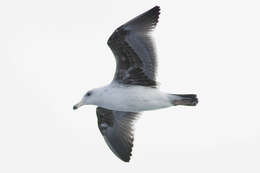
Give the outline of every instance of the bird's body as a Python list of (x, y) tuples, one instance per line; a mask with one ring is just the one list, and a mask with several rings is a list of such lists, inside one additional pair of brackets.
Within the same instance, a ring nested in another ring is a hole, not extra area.
[(128, 162), (130, 159), (133, 143), (133, 128), (132, 128), (134, 121), (137, 117), (138, 112), (164, 108), (177, 105), (194, 106), (199, 102), (195, 94), (187, 94), (183, 95), (177, 94), (169, 94), (161, 91), (157, 88), (156, 77), (156, 55), (152, 40), (149, 34), (155, 27), (158, 22), (160, 11), (159, 5), (155, 7), (129, 21), (118, 28), (117, 28), (109, 38), (107, 43), (114, 55), (116, 60), (116, 71), (112, 82), (108, 85), (87, 92), (79, 103), (73, 106), (73, 110), (83, 105), (97, 105), (96, 113), (98, 120), (98, 127), (106, 142), (115, 155), (119, 157), (122, 161)]
[[(112, 83), (108, 85), (97, 89), (96, 88), (96, 92), (98, 92), (98, 101), (94, 103), (96, 105), (107, 109), (114, 110), (129, 112), (140, 112), (144, 111), (157, 109), (164, 108), (172, 106), (171, 100), (174, 99), (174, 96), (163, 92), (156, 88), (150, 87), (125, 85), (120, 85), (116, 83)], [(175, 95), (176, 99), (179, 97)]]

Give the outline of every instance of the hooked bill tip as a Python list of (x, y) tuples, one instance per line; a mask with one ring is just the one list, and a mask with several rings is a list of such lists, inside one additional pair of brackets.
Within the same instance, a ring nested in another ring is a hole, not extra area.
[(75, 104), (73, 107), (73, 110), (79, 109), (78, 108)]

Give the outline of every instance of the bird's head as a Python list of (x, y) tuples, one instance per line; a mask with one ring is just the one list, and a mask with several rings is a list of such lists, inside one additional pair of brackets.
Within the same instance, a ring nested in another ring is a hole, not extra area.
[(94, 89), (89, 91), (83, 96), (83, 97), (80, 102), (74, 105), (73, 108), (75, 110), (84, 105), (94, 105), (96, 101), (96, 97), (95, 97), (97, 93), (98, 92)]

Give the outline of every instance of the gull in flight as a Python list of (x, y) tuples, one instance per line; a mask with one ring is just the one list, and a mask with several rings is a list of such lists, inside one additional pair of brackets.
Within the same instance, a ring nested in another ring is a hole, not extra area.
[(107, 144), (114, 154), (123, 161), (129, 162), (132, 150), (134, 137), (133, 128), (134, 123), (138, 116), (138, 113), (145, 111), (166, 108), (172, 106), (182, 105), (189, 106), (195, 106), (198, 102), (197, 96), (194, 94), (171, 94), (158, 90), (155, 77), (156, 71), (156, 55), (150, 33), (155, 27), (158, 22), (160, 11), (160, 6), (155, 6), (155, 7), (127, 22), (115, 30), (108, 40), (107, 43), (114, 55), (116, 60), (116, 71), (113, 79), (111, 83), (105, 86), (93, 89), (87, 92), (83, 97), (79, 103), (73, 106), (73, 110), (85, 105), (94, 105), (98, 106), (96, 110), (98, 121), (98, 127)]

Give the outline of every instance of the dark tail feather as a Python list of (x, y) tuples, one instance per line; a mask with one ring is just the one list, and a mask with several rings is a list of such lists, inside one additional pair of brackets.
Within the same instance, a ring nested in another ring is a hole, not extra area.
[(179, 105), (192, 106), (196, 106), (198, 102), (198, 100), (197, 95), (193, 94), (171, 94), (174, 96), (178, 96), (177, 98), (175, 97), (176, 98), (172, 100), (172, 104), (175, 105)]

